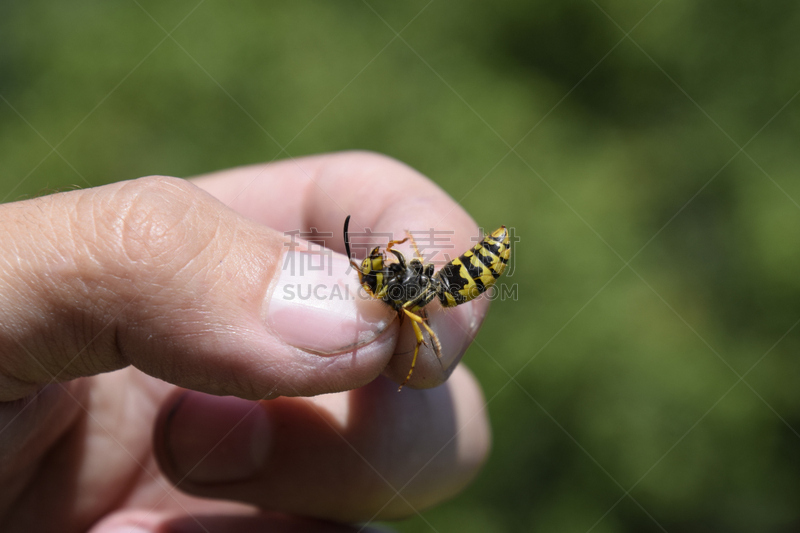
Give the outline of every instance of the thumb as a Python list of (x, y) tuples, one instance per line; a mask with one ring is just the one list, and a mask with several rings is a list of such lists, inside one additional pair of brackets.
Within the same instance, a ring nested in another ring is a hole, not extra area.
[(348, 259), (327, 250), (314, 256), (302, 244), (292, 243), (282, 234), (240, 216), (189, 182), (177, 178), (151, 177), (0, 206), (0, 392), (0, 402), (24, 397), (46, 384), (109, 371), (132, 365), (151, 375), (180, 386), (206, 392), (255, 399), (285, 395), (307, 395), (350, 389), (374, 380), (392, 357), (397, 331), (391, 310), (380, 302), (357, 297), (358, 281), (347, 272)]

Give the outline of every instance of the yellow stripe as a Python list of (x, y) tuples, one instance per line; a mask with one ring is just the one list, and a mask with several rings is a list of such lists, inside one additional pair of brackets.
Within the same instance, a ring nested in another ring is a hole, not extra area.
[(445, 297), (447, 301), (447, 306), (450, 307), (456, 306), (458, 303), (453, 296), (449, 293), (445, 293)]
[(469, 254), (470, 258), (470, 263), (475, 267), (480, 269), (481, 273), (479, 277), (482, 279), (486, 276), (492, 277), (492, 273), (490, 269), (483, 264), (475, 255)]
[(466, 297), (469, 295), (471, 289), (477, 288), (476, 284), (472, 279), (465, 265), (458, 259), (453, 261), (453, 264), (460, 267), (459, 271), (460, 277), (466, 282), (463, 288), (459, 292)]
[(482, 246), (483, 245), (479, 245), (475, 247), (477, 251), (479, 251), (482, 256), (489, 257), (493, 259), (497, 257), (492, 251), (487, 248)]
[[(480, 254), (484, 257), (487, 257), (491, 259), (491, 262), (488, 268), (498, 276), (502, 274), (505, 269), (506, 265), (502, 262), (500, 257), (487, 248), (481, 246), (479, 249)], [(502, 245), (499, 251), (500, 255), (506, 254), (507, 257), (508, 248), (504, 249), (503, 249)]]

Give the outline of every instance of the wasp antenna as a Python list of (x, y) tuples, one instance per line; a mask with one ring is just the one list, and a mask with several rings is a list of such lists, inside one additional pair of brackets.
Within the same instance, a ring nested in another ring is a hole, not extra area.
[(349, 237), (348, 233), (349, 223), (351, 217), (352, 216), (348, 215), (344, 223), (344, 242), (348, 259), (348, 260), (352, 260), (350, 248)]

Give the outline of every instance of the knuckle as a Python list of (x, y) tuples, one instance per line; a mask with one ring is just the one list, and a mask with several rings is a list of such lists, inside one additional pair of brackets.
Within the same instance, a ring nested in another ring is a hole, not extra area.
[(219, 221), (213, 215), (215, 211), (209, 208), (208, 203), (196, 187), (182, 179), (159, 176), (151, 176), (127, 182), (117, 192), (108, 207), (112, 210), (111, 216), (116, 218), (115, 231), (121, 257), (139, 267), (160, 269), (170, 266), (167, 270), (171, 273), (183, 268), (201, 254), (215, 234)]

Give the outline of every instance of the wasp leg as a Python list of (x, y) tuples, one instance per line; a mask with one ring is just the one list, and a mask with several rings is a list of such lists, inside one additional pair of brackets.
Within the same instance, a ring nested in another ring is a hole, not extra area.
[(423, 257), (420, 252), (417, 244), (412, 234), (407, 230), (406, 229), (406, 232), (407, 238), (403, 240), (406, 240), (410, 239), (415, 252), (416, 257), (422, 261)]
[(387, 245), (387, 249), (386, 247), (387, 252), (391, 250), (394, 245), (396, 245), (404, 243), (408, 241), (408, 237), (401, 240), (390, 240)]
[(426, 322), (427, 316), (425, 312), (425, 309), (421, 309), (419, 314), (423, 320), (420, 322), (424, 328), (425, 328), (433, 342), (433, 348), (435, 353), (437, 357), (441, 363), (441, 344), (435, 332), (430, 328)]
[(419, 316), (405, 309), (401, 310), (412, 320), (412, 324), (416, 338), (416, 344), (410, 370), (404, 381), (398, 388), (398, 392), (400, 392), (402, 388), (410, 379), (413, 373), (416, 363), (420, 346), (425, 341), (421, 330), (418, 324), (421, 323), (425, 326), (423, 319)]
[[(402, 309), (408, 316), (417, 317), (413, 319), (425, 328), (433, 342), (433, 348), (436, 355), (441, 361), (441, 344), (435, 332), (430, 328), (426, 322), (428, 317), (425, 308), (419, 309), (418, 314), (415, 314), (407, 310), (406, 308), (416, 304), (416, 300), (413, 300), (405, 303)], [(423, 340), (423, 344), (428, 345)]]
[(403, 313), (398, 313), (402, 324), (402, 319), (405, 314), (412, 320), (412, 324), (417, 341), (410, 370), (406, 378), (398, 389), (398, 393), (402, 388), (410, 379), (413, 373), (418, 355), (420, 345), (425, 344), (423, 335), (419, 325), (425, 328), (433, 342), (433, 349), (441, 364), (441, 345), (437, 335), (425, 322), (424, 310), (422, 310), (423, 317), (404, 308), (402, 308)]

